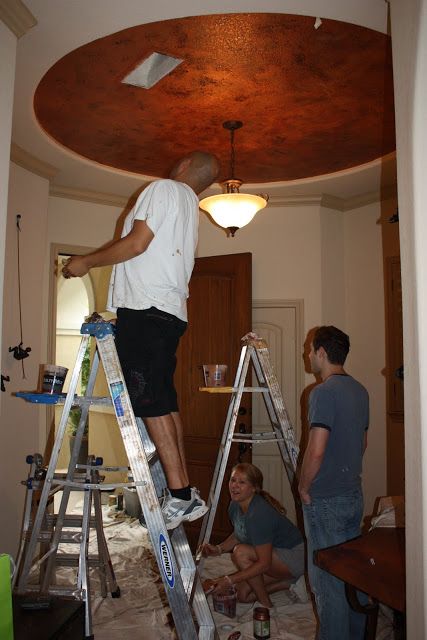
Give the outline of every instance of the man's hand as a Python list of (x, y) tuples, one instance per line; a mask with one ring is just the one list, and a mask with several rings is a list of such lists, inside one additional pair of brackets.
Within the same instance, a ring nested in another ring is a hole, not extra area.
[(303, 504), (307, 505), (311, 504), (311, 497), (309, 492), (313, 481), (316, 477), (320, 469), (324, 456), (329, 437), (329, 429), (321, 425), (311, 425), (308, 443), (305, 451), (300, 473), (299, 484), (298, 490)]
[(68, 279), (72, 277), (81, 277), (87, 274), (89, 270), (89, 268), (86, 262), (86, 256), (75, 256), (63, 261), (63, 265), (62, 272), (64, 278)]
[(299, 493), (302, 503), (307, 505), (311, 504), (311, 497), (309, 493), (305, 490), (301, 488), (299, 488)]

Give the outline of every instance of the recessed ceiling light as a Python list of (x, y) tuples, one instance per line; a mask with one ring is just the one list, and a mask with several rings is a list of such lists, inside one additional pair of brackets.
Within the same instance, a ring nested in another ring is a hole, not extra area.
[(122, 80), (123, 83), (147, 89), (151, 88), (164, 77), (173, 71), (184, 60), (170, 56), (154, 52)]

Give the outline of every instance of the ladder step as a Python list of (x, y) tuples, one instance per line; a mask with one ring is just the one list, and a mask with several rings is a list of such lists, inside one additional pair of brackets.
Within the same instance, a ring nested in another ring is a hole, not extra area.
[[(84, 590), (79, 589), (70, 587), (65, 585), (50, 585), (48, 589), (48, 594), (59, 597), (80, 600), (84, 600), (85, 598)], [(26, 584), (25, 594), (26, 593), (40, 592), (41, 588), (40, 584)], [(20, 593), (18, 589), (16, 593)]]
[(180, 571), (181, 578), (183, 583), (184, 589), (189, 596), (191, 593), (196, 572), (195, 568), (181, 568)]
[[(56, 555), (55, 562), (56, 566), (68, 566), (66, 567), (74, 566), (78, 566), (79, 562), (79, 554), (60, 553)], [(96, 567), (103, 566), (103, 562), (98, 555), (89, 555), (88, 560), (89, 566)]]
[(269, 393), (269, 388), (266, 386), (260, 386), (256, 387), (199, 387), (199, 391), (216, 394), (229, 394), (234, 393), (239, 391), (243, 392), (254, 393)]
[[(62, 531), (61, 536), (59, 542), (62, 544), (68, 543), (71, 544), (76, 543), (76, 544), (81, 542), (81, 532), (66, 532)], [(36, 538), (38, 542), (43, 542), (47, 543), (51, 541), (54, 533), (53, 531), (40, 530)], [(26, 532), (25, 539), (29, 541), (32, 535), (32, 531)]]
[[(81, 528), (83, 519), (83, 514), (66, 514), (63, 521), (63, 527), (67, 527), (71, 528), (73, 527), (77, 528)], [(58, 518), (58, 514), (47, 514), (46, 518), (49, 525), (55, 525)], [(95, 529), (96, 525), (96, 520), (93, 514), (89, 519), (89, 526)]]

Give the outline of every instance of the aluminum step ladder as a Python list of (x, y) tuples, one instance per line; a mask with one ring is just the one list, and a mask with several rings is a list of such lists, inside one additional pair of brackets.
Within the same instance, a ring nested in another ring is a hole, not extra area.
[[(217, 635), (212, 616), (182, 524), (170, 532), (166, 528), (158, 497), (166, 484), (163, 471), (155, 449), (141, 419), (135, 419), (115, 346), (113, 325), (95, 314), (81, 328), (82, 337), (64, 406), (32, 529), (31, 535), (22, 564), (22, 570), (16, 586), (16, 592), (24, 592), (33, 562), (51, 488), (56, 485), (55, 470), (60, 450), (64, 439), (68, 417), (72, 406), (81, 406), (81, 415), (68, 471), (63, 481), (63, 496), (58, 516), (60, 523), (64, 522), (67, 495), (75, 485), (73, 476), (90, 405), (112, 403), (127, 455), (133, 482), (114, 486), (131, 486), (136, 488), (155, 556), (163, 582), (179, 640), (213, 640)], [(76, 390), (85, 352), (91, 337), (95, 340), (96, 346), (85, 397), (76, 398)], [(92, 394), (99, 363), (103, 366), (110, 394), (109, 398), (93, 398)], [(47, 553), (38, 562), (46, 562), (46, 577), (42, 588), (46, 592), (60, 537), (53, 540)], [(85, 629), (86, 638), (93, 638), (91, 615), (88, 596), (89, 586), (88, 581), (81, 591), (86, 600), (86, 612)], [(81, 551), (84, 572), (87, 576), (87, 544)], [(90, 493), (96, 483), (85, 482), (83, 486), (87, 489), (85, 496)]]
[[(211, 534), (232, 443), (241, 443), (260, 444), (273, 442), (277, 443), (290, 484), (293, 486), (299, 453), (299, 448), (296, 442), (293, 427), (289, 417), (277, 379), (271, 364), (267, 342), (251, 332), (242, 338), (243, 345), (233, 387), (202, 387), (201, 391), (212, 393), (229, 393), (231, 397), (208, 499), (209, 510), (204, 517), (199, 537), (196, 560), (201, 568), (201, 558), (200, 551), (202, 544), (209, 542)], [(241, 433), (235, 431), (237, 421), (243, 393), (262, 393), (273, 430), (256, 433)], [(259, 386), (245, 386), (247, 376), (250, 364), (252, 364)]]
[[(100, 488), (103, 478), (99, 473), (99, 462), (91, 455), (87, 461), (87, 465), (77, 465), (73, 478), (73, 487), (75, 491), (84, 491), (87, 497), (81, 514), (65, 514), (61, 522), (59, 515), (48, 509), (44, 512), (41, 526), (36, 540), (40, 545), (42, 559), (34, 564), (28, 581), (24, 585), (20, 578), (34, 527), (34, 515), (38, 507), (37, 502), (42, 492), (47, 472), (41, 454), (37, 453), (26, 458), (30, 468), (27, 479), (22, 482), (27, 488), (21, 537), (12, 585), (15, 592), (40, 595), (26, 604), (32, 608), (48, 606), (50, 595), (76, 598), (86, 600), (88, 580), (87, 571), (89, 567), (97, 567), (99, 575), (102, 597), (106, 598), (108, 590), (113, 597), (120, 597), (120, 590), (116, 581), (103, 529)], [(76, 586), (58, 585), (55, 580), (55, 569), (60, 566), (77, 567)], [(53, 505), (55, 495), (63, 489), (67, 474), (55, 472), (47, 505)], [(87, 549), (90, 528), (96, 530), (97, 553), (91, 555)], [(62, 552), (58, 545), (79, 545), (79, 552)], [(51, 574), (46, 576), (46, 567), (42, 562), (49, 557), (54, 558), (54, 565), (50, 567)], [(58, 538), (57, 554), (51, 554), (49, 550), (53, 544), (55, 534)], [(81, 561), (84, 554), (85, 564)], [(89, 597), (86, 604), (90, 606)], [(40, 569), (37, 574), (34, 569)]]

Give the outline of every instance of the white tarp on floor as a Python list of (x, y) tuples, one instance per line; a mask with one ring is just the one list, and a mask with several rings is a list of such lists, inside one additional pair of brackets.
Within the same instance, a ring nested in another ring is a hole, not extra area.
[[(159, 573), (146, 530), (142, 528), (137, 520), (120, 517), (110, 517), (106, 514), (104, 524), (107, 541), (117, 581), (121, 591), (121, 597), (113, 600), (110, 596), (105, 599), (101, 599), (96, 569), (91, 572), (92, 609), (95, 640), (170, 640), (176, 637), (171, 624), (170, 612)], [(286, 591), (273, 595), (275, 610), (271, 623), (271, 639), (292, 640), (314, 639), (316, 624), (311, 602), (303, 603), (293, 602)], [(233, 631), (239, 630), (242, 634), (241, 640), (253, 639), (252, 616), (250, 610), (250, 605), (238, 604), (236, 618), (231, 619), (214, 611), (214, 620), (221, 640), (226, 640)], [(206, 560), (203, 570), (204, 577), (212, 577), (225, 574), (233, 571), (229, 555)], [(380, 615), (377, 640), (392, 640), (393, 636), (391, 624), (386, 616)], [(93, 553), (96, 553), (96, 541), (92, 539)], [(72, 569), (62, 569), (63, 578)], [(209, 601), (212, 607), (211, 595)]]

